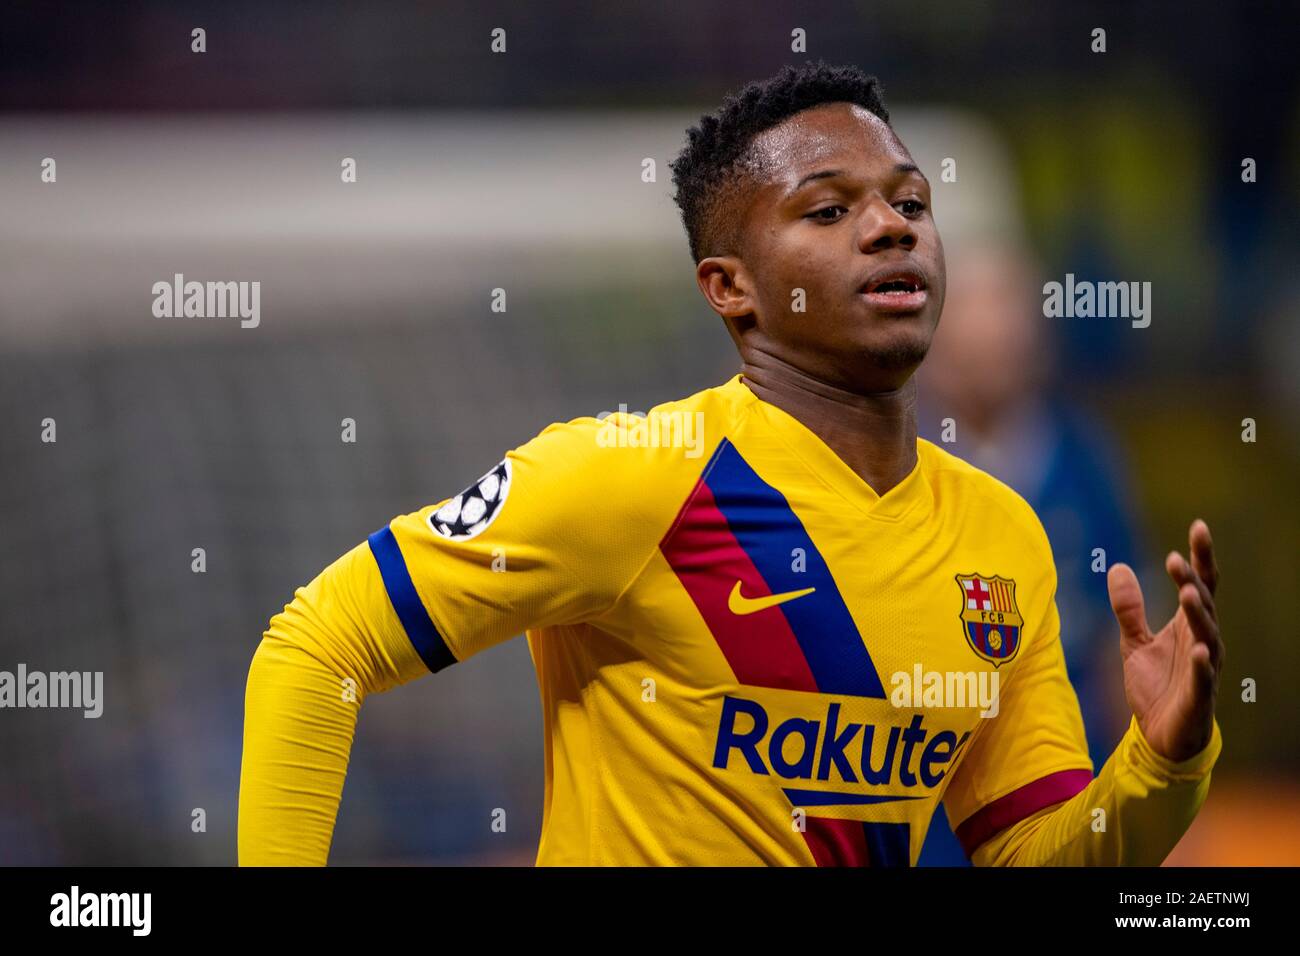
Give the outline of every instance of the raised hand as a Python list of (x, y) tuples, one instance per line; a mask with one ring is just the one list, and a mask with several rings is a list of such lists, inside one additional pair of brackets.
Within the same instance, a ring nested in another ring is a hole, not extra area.
[(1164, 566), (1178, 588), (1179, 607), (1172, 618), (1156, 633), (1147, 626), (1142, 592), (1133, 570), (1123, 563), (1111, 566), (1107, 581), (1111, 605), (1120, 627), (1126, 697), (1146, 740), (1156, 752), (1173, 761), (1182, 761), (1204, 750), (1211, 740), (1218, 684), (1225, 653), (1219, 630), (1214, 598), (1218, 575), (1209, 528), (1200, 518), (1189, 529), (1190, 564), (1179, 552), (1170, 552)]

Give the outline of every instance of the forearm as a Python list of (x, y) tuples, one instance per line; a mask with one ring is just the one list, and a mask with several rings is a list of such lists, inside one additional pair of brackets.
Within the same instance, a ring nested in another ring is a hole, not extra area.
[(246, 692), (244, 745), (239, 803), (238, 851), (240, 865), (325, 865), (348, 764), (360, 702), (344, 702), (339, 676), (291, 640), (268, 633), (261, 642), (251, 664)]
[(368, 550), (364, 543), (341, 557), (305, 587), (298, 589), (292, 602), (271, 621), (253, 658), (246, 687), (244, 741), (239, 801), (238, 852), (240, 865), (324, 865), (327, 860), (359, 711), (366, 694), (384, 690), (429, 672), (400, 629)]
[(976, 865), (1063, 866), (1155, 866), (1161, 864), (1189, 827), (1208, 794), (1211, 771), (1222, 747), (1220, 729), (1216, 720), (1210, 744), (1198, 755), (1176, 764), (1151, 750), (1134, 720), (1098, 776), (1074, 797), (1026, 819), (988, 840), (972, 856)]

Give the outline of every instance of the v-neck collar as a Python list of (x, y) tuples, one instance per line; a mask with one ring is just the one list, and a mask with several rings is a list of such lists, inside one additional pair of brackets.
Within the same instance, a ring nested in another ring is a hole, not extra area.
[(818, 435), (786, 411), (760, 398), (744, 383), (742, 373), (737, 373), (733, 378), (719, 388), (742, 407), (749, 407), (782, 441), (785, 446), (812, 472), (862, 512), (871, 518), (889, 521), (899, 520), (915, 507), (933, 503), (932, 491), (922, 468), (923, 443), (918, 440), (917, 460), (911, 472), (898, 484), (881, 496), (840, 458)]

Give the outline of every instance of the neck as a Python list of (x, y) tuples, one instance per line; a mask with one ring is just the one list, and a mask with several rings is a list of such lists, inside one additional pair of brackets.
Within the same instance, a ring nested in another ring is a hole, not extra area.
[(878, 392), (857, 392), (826, 383), (769, 356), (746, 355), (741, 369), (744, 382), (758, 398), (783, 410), (812, 431), (881, 497), (905, 479), (916, 466), (916, 385), (913, 377), (898, 389)]

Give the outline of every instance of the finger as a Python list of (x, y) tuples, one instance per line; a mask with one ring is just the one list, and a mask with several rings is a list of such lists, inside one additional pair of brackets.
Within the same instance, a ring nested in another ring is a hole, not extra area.
[(1192, 650), (1190, 657), (1193, 673), (1192, 680), (1195, 693), (1197, 698), (1203, 700), (1208, 699), (1212, 701), (1217, 692), (1217, 670), (1211, 660), (1208, 652), (1204, 645), (1196, 645)]
[(1202, 600), (1211, 617), (1217, 620), (1217, 611), (1212, 594), (1208, 587), (1184, 557), (1176, 552), (1170, 552), (1166, 559), (1166, 569), (1176, 585), (1181, 588), (1184, 584), (1192, 584), (1197, 588)]
[(1182, 586), (1179, 591), (1179, 602), (1187, 618), (1192, 635), (1196, 642), (1205, 646), (1208, 658), (1212, 658), (1218, 639), (1218, 630), (1217, 625), (1205, 607), (1199, 590), (1190, 583)]
[(1212, 595), (1216, 592), (1219, 574), (1213, 548), (1213, 544), (1208, 525), (1203, 519), (1197, 519), (1191, 526), (1189, 533), (1189, 548), (1193, 567), (1204, 582)]
[(1215, 623), (1215, 639), (1208, 644), (1211, 665), (1216, 675), (1223, 669), (1226, 657), (1226, 646), (1223, 640), (1221, 631), (1216, 618)]
[(1113, 612), (1120, 627), (1122, 642), (1144, 643), (1150, 634), (1145, 615), (1144, 601), (1136, 575), (1128, 565), (1118, 562), (1110, 567), (1107, 577), (1108, 592)]

